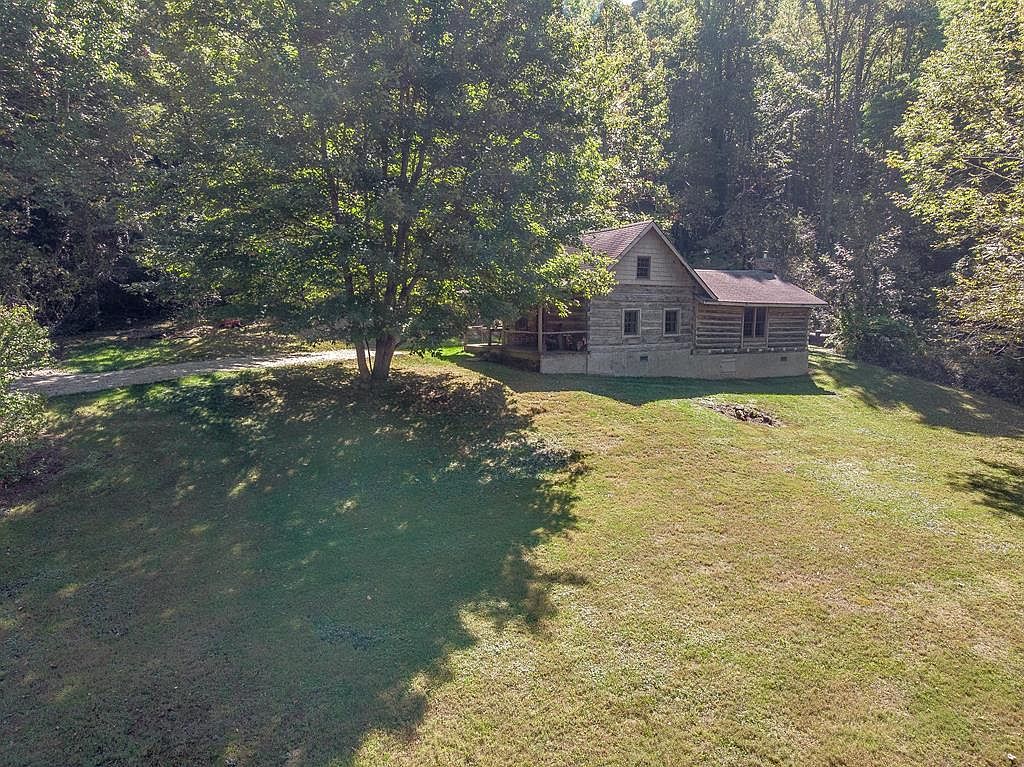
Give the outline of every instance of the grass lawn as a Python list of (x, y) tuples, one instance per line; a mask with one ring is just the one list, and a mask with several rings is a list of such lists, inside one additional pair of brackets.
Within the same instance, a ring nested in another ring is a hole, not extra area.
[(93, 373), (155, 365), (199, 360), (331, 349), (344, 346), (338, 342), (312, 341), (296, 333), (290, 333), (263, 323), (255, 323), (242, 328), (219, 329), (211, 325), (202, 325), (191, 328), (176, 328), (170, 325), (154, 328), (155, 332), (162, 332), (163, 338), (132, 338), (128, 332), (112, 333), (97, 333), (59, 339), (55, 357), (57, 366), (74, 372)]
[[(59, 441), (52, 473), (0, 499), (0, 760), (5, 764), (431, 765), (720, 765), (1002, 765), (1024, 749), (1024, 410), (821, 355), (810, 379), (708, 382), (543, 376), (474, 362), (402, 358), (385, 397), (352, 386), (348, 366), (193, 379), (54, 401)], [(741, 423), (707, 407), (707, 400), (756, 404), (782, 419), (779, 428)]]

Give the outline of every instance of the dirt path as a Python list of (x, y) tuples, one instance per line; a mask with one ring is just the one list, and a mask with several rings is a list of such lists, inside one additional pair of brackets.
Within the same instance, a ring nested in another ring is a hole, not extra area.
[(176, 379), (191, 375), (327, 363), (355, 359), (356, 353), (354, 348), (321, 352), (303, 353), (269, 356), (251, 356), (175, 363), (96, 373), (75, 373), (58, 370), (41, 371), (19, 379), (12, 385), (15, 389), (50, 396), (68, 395)]

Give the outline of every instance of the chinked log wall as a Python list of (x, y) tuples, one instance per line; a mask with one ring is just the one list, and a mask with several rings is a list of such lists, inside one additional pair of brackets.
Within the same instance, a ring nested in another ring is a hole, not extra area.
[(739, 349), (742, 343), (743, 308), (731, 306), (718, 306), (703, 304), (698, 304), (697, 315), (695, 345), (697, 349), (703, 350), (720, 349)]
[(806, 348), (808, 344), (808, 323), (810, 310), (806, 308), (794, 307), (773, 307), (768, 309), (768, 346), (775, 348)]
[(804, 349), (807, 345), (809, 309), (797, 307), (769, 307), (767, 313), (767, 331), (765, 337), (743, 339), (743, 307), (700, 304), (697, 311), (695, 342), (696, 349), (705, 351), (724, 350), (728, 351), (766, 349)]
[[(644, 284), (620, 284), (609, 295), (591, 300), (589, 312), (589, 346), (591, 350), (628, 347), (643, 349), (690, 349), (692, 345), (694, 305), (692, 286), (667, 286)], [(641, 309), (640, 336), (623, 337), (623, 311), (627, 309)], [(664, 335), (664, 313), (666, 309), (680, 309), (678, 335)]]

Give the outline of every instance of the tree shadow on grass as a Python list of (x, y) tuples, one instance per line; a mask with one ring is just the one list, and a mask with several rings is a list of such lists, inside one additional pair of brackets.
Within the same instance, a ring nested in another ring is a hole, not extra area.
[[(1012, 437), (1024, 437), (1024, 410), (997, 399), (931, 383), (885, 370), (876, 366), (850, 361), (832, 354), (811, 353), (812, 363), (832, 377), (844, 391), (848, 391), (870, 407), (876, 409), (906, 407), (913, 411), (921, 423), (968, 433)], [(515, 391), (584, 391), (634, 405), (641, 405), (658, 400), (692, 398), (719, 395), (836, 395), (834, 391), (822, 387), (810, 375), (784, 378), (710, 380), (663, 378), (635, 378), (579, 375), (546, 375), (479, 360), (463, 353), (447, 356), (451, 362), (499, 381)]]
[(326, 370), (241, 376), (228, 382), (187, 381), (65, 401), (78, 410), (66, 441), (71, 462), (18, 516), (0, 517), (0, 548), (9, 552), (0, 565), (0, 715), (13, 764), (223, 763), (320, 765), (349, 762), (368, 734), (379, 730), (411, 738), (425, 713), (429, 689), (449, 679), (448, 658), (480, 641), (463, 620), (469, 613), (490, 622), (494, 630), (539, 633), (554, 613), (550, 590), (586, 586), (575, 572), (543, 572), (532, 551), (542, 542), (575, 526), (573, 482), (584, 469), (580, 456), (539, 438), (500, 385), (463, 374), (422, 376), (400, 372), (383, 393), (360, 390), (337, 365)]
[(817, 364), (845, 388), (852, 392), (869, 407), (879, 409), (905, 407), (915, 412), (920, 423), (965, 433), (973, 433), (991, 436), (1024, 437), (1024, 411), (998, 399), (932, 383), (905, 375), (894, 373), (870, 364), (851, 361), (834, 355), (818, 355)]
[(698, 398), (721, 394), (740, 395), (833, 395), (836, 393), (820, 387), (810, 376), (756, 379), (701, 379), (638, 377), (621, 377), (590, 375), (558, 375), (544, 374), (477, 359), (465, 354), (456, 354), (445, 357), (451, 362), (500, 382), (516, 392), (556, 391), (582, 391), (638, 406), (662, 400)]
[(956, 489), (974, 493), (980, 496), (982, 504), (1001, 514), (1024, 517), (1024, 466), (987, 460), (981, 462), (986, 468), (982, 470), (956, 474), (951, 478), (950, 486)]

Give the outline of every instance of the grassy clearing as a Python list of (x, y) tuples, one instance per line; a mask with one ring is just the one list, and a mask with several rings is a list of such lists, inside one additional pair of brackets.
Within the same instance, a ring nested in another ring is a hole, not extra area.
[[(59, 401), (63, 468), (0, 506), (0, 726), (5, 763), (403, 764), (1005, 764), (1005, 753), (1022, 750), (1024, 657), (1019, 618), (1024, 612), (1024, 412), (1007, 405), (827, 357), (816, 358), (813, 378), (753, 383), (546, 377), (453, 358), (453, 362), (404, 358), (387, 399), (353, 388), (346, 367), (198, 379)], [(740, 423), (706, 406), (706, 401), (751, 403), (781, 418), (782, 428)]]
[(312, 340), (299, 334), (276, 329), (265, 323), (253, 323), (245, 327), (220, 329), (211, 325), (201, 325), (189, 328), (176, 328), (170, 325), (153, 328), (153, 332), (163, 334), (162, 338), (136, 338), (127, 332), (104, 334), (92, 334), (61, 339), (56, 354), (59, 367), (76, 372), (93, 373), (155, 365), (190, 361), (341, 348), (344, 343)]

